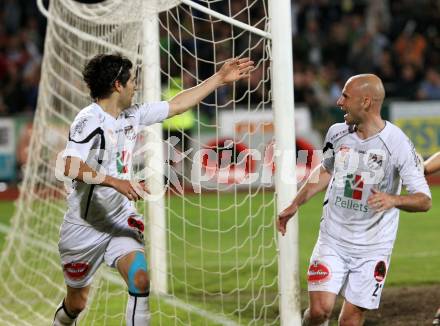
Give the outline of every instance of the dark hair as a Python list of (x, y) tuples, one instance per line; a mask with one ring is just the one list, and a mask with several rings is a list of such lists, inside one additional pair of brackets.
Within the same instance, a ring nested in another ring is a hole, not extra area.
[(90, 90), (90, 94), (93, 99), (100, 99), (109, 97), (113, 90), (114, 84), (118, 79), (125, 88), (125, 86), (130, 77), (130, 70), (133, 66), (130, 60), (118, 53), (114, 54), (99, 54), (93, 57), (86, 65), (83, 71), (83, 78)]

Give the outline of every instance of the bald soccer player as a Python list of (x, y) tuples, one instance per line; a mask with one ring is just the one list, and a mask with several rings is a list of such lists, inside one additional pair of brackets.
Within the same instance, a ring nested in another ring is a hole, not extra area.
[[(398, 127), (382, 119), (380, 113), (385, 94), (383, 84), (377, 76), (370, 74), (352, 76), (346, 83), (337, 104), (344, 112), (345, 123), (338, 123), (331, 126), (326, 135), (323, 160), (315, 170), (289, 206), (279, 214), (277, 222), (278, 230), (284, 235), (288, 220), (294, 216), (300, 206), (304, 204), (318, 192), (327, 188), (324, 201), (319, 236), (312, 254), (308, 271), (309, 306), (303, 317), (303, 325), (325, 325), (330, 317), (338, 294), (345, 298), (339, 318), (339, 325), (363, 325), (366, 310), (378, 308), (382, 291), (390, 262), (390, 258), (398, 227), (399, 210), (411, 212), (428, 211), (431, 206), (431, 194), (423, 173), (423, 169), (410, 140)], [(402, 182), (408, 191), (408, 195), (400, 195)]]
[[(440, 152), (437, 152), (427, 159), (424, 163), (424, 169), (425, 175), (429, 175), (440, 171)], [(440, 326), (440, 307), (439, 307), (436, 312), (433, 320), (432, 325)]]

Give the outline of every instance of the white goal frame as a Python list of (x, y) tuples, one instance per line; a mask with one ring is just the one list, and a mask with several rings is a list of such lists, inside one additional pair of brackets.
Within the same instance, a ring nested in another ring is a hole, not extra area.
[[(186, 5), (238, 27), (266, 38), (270, 40), (271, 72), (275, 134), (276, 147), (275, 154), (275, 162), (277, 167), (275, 177), (275, 184), (277, 200), (277, 213), (281, 212), (291, 201), (296, 194), (296, 178), (294, 166), (296, 162), (295, 145), (292, 44), (291, 21), (291, 0), (267, 0), (269, 5), (270, 22), (268, 31), (261, 30), (223, 15), (190, 0), (180, 0)], [(298, 218), (294, 217), (289, 223), (285, 237), (278, 235), (279, 257), (278, 269), (281, 321), (281, 325), (301, 325), (300, 307), (298, 231)], [(151, 224), (149, 229), (152, 246), (150, 248), (152, 293), (164, 295), (168, 292), (167, 283), (166, 233), (165, 200), (163, 195), (154, 201), (149, 202), (146, 211), (151, 219)], [(144, 35), (149, 35), (148, 39), (144, 38), (143, 50), (145, 67), (143, 71), (145, 80), (149, 81), (148, 86), (144, 85), (144, 101), (155, 101), (160, 100), (161, 87), (160, 82), (159, 30), (157, 14), (153, 14), (143, 21)], [(164, 187), (163, 178), (163, 159), (164, 155), (162, 146), (154, 146), (157, 151), (153, 159), (146, 163), (158, 173), (158, 177), (154, 177), (148, 181), (152, 195), (161, 193)], [(148, 137), (160, 143), (162, 130), (160, 124), (150, 128)], [(50, 14), (44, 7), (42, 0), (37, 0), (38, 7), (43, 14), (50, 18)], [(124, 53), (124, 49), (109, 44), (105, 45)], [(56, 22), (71, 30), (75, 29), (60, 21)], [(75, 31), (87, 40), (88, 35), (80, 31)]]
[[(294, 167), (296, 163), (295, 144), (293, 80), (292, 38), (291, 27), (291, 5), (290, 0), (269, 0), (270, 26), (270, 31), (263, 31), (225, 16), (189, 0), (182, 0), (182, 2), (198, 10), (246, 30), (271, 40), (271, 61), (273, 104), (276, 150), (275, 162), (277, 166), (275, 178), (275, 185), (277, 197), (277, 214), (289, 205), (296, 193), (296, 175)], [(290, 221), (285, 236), (278, 235), (279, 253), (279, 260), (278, 267), (281, 321), (281, 325), (301, 325), (299, 274), (298, 221), (297, 216)], [(149, 229), (151, 242), (150, 251), (152, 292), (159, 294), (167, 294), (166, 224), (164, 196), (152, 202), (148, 203), (148, 213), (152, 222)], [(158, 38), (144, 39), (144, 48), (143, 53), (148, 55), (143, 58), (148, 68), (144, 70), (144, 80), (149, 80), (149, 88), (144, 90), (145, 101), (154, 101), (160, 99), (160, 63)], [(162, 146), (154, 146), (157, 150), (152, 168), (160, 173), (159, 177), (151, 180), (150, 187), (152, 194), (158, 194), (164, 188), (161, 172), (163, 168), (162, 164), (164, 155)], [(144, 20), (144, 35), (158, 35), (158, 18), (156, 14)], [(159, 125), (152, 127), (153, 140), (161, 141), (161, 128)], [(285, 179), (294, 180), (286, 183)], [(289, 173), (289, 178), (284, 177)]]

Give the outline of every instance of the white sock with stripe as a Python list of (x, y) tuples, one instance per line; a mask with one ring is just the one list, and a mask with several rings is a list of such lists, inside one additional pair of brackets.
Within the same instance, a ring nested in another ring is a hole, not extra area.
[(148, 294), (140, 295), (138, 294), (134, 295), (130, 293), (129, 296), (126, 311), (126, 326), (148, 326), (150, 322), (150, 314), (148, 302)]

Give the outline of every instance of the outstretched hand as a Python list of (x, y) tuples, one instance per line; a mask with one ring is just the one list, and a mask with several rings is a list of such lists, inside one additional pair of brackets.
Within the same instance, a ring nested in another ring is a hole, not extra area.
[(291, 205), (285, 209), (278, 215), (277, 224), (277, 228), (280, 233), (284, 236), (286, 232), (286, 227), (287, 223), (290, 219), (292, 217), (297, 213), (298, 207), (297, 205)]
[(237, 59), (239, 58), (234, 58), (226, 61), (217, 73), (220, 76), (222, 84), (231, 83), (243, 79), (248, 78), (252, 69), (254, 68), (254, 62), (249, 58), (245, 58)]

